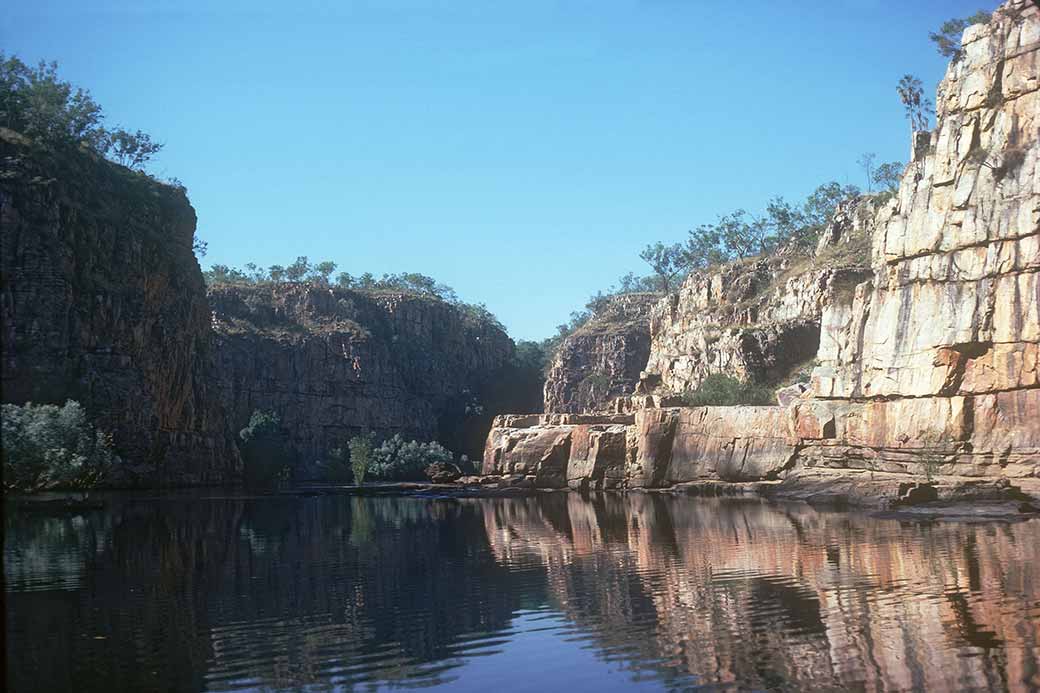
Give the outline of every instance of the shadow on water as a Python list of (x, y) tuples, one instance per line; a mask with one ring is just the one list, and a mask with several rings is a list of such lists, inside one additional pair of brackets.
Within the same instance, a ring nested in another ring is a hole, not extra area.
[(527, 498), (443, 500), (391, 497), (207, 498), (203, 494), (159, 499), (119, 494), (104, 509), (57, 517), (8, 512), (5, 518), (8, 690), (21, 691), (308, 689), (322, 690), (451, 684), (455, 690), (689, 688), (800, 690), (853, 689), (1028, 690), (1040, 687), (1040, 520), (1014, 524), (917, 524), (752, 501), (675, 498), (656, 495), (545, 494)]

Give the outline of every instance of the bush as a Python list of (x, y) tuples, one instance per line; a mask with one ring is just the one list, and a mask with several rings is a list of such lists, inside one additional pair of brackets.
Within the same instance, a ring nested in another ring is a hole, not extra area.
[(351, 439), (348, 444), (350, 452), (351, 467), (355, 484), (359, 486), (363, 485), (367, 473), (372, 463), (373, 449), (372, 437), (369, 434), (364, 436), (357, 436)]
[(82, 145), (115, 162), (136, 169), (141, 169), (163, 146), (141, 131), (131, 132), (121, 128), (110, 130), (103, 127), (104, 111), (88, 92), (58, 78), (57, 64), (41, 62), (35, 67), (30, 67), (14, 56), (8, 56), (0, 51), (0, 125), (21, 133), (41, 144), (48, 145)]
[(384, 442), (372, 452), (372, 462), (368, 469), (376, 478), (388, 481), (424, 480), (426, 467), (434, 463), (452, 463), (454, 454), (436, 442), (422, 443), (413, 440), (407, 442), (398, 434)]
[(280, 425), (280, 418), (275, 413), (255, 410), (250, 419), (248, 426), (240, 431), (240, 437), (243, 442), (241, 449), (244, 466), (244, 480), (247, 485), (255, 487), (269, 487), (288, 480), (291, 474), (291, 450), (287, 439)]
[(5, 403), (2, 408), (2, 430), (3, 486), (5, 490), (34, 492), (46, 489), (87, 489), (95, 487), (105, 479), (119, 461), (112, 450), (110, 437), (90, 424), (85, 411), (76, 401), (68, 400), (64, 406), (27, 404), (23, 406)]
[(696, 390), (686, 392), (682, 394), (682, 400), (685, 406), (726, 406), (749, 405), (770, 405), (775, 404), (774, 394), (771, 389), (763, 386), (740, 382), (739, 380), (723, 374), (712, 374), (707, 377)]

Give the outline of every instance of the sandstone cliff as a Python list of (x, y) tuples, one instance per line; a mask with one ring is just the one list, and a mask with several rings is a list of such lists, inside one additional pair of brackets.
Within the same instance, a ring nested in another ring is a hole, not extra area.
[[(792, 272), (781, 257), (761, 260), (686, 281), (680, 292), (654, 307), (645, 386), (663, 385), (673, 391), (689, 388), (714, 371), (766, 380), (799, 357), (817, 355), (810, 391), (786, 407), (653, 408), (661, 402), (649, 397), (628, 398), (629, 421), (500, 418), (487, 443), (484, 473), (531, 475), (538, 484), (604, 487), (664, 486), (704, 480), (725, 482), (772, 481), (789, 490), (807, 482), (854, 501), (860, 481), (873, 487), (866, 495), (893, 497), (903, 491), (910, 475), (940, 480), (939, 487), (965, 487), (972, 478), (981, 496), (1003, 487), (993, 481), (1009, 479), (1034, 489), (1040, 469), (1040, 395), (1037, 365), (1040, 319), (1040, 8), (1023, 0), (1011, 0), (994, 13), (992, 21), (965, 31), (963, 55), (951, 64), (938, 92), (937, 130), (919, 135), (896, 197), (885, 203), (872, 202), (868, 216), (840, 213), (820, 243), (819, 256), (838, 256), (858, 230), (870, 233), (871, 269), (835, 265)], [(780, 344), (787, 338), (790, 346), (769, 353), (798, 355), (782, 363), (760, 359), (762, 344)], [(575, 441), (608, 435), (612, 443), (595, 447)], [(620, 424), (624, 432), (624, 463), (618, 467), (620, 432), (609, 429)]]
[(611, 296), (589, 321), (563, 340), (553, 357), (544, 388), (544, 407), (546, 412), (565, 412), (578, 413), (603, 409), (615, 398), (631, 392), (647, 362), (650, 350), (650, 310), (660, 298), (658, 294), (638, 293)]
[(410, 438), (439, 440), (457, 452), (477, 456), (496, 406), (494, 385), (513, 358), (514, 344), (500, 328), (444, 301), (401, 293), (375, 293), (299, 284), (251, 286), (218, 285), (210, 288), (219, 376), (216, 385), (236, 430), (244, 426), (255, 409), (277, 412), (297, 454), (300, 472), (306, 475), (330, 449), (343, 446), (350, 437), (368, 429), (382, 437), (399, 433)]
[(118, 452), (136, 463), (154, 463), (154, 480), (175, 483), (217, 482), (236, 475), (240, 464), (237, 450), (212, 386), (209, 314), (201, 273), (192, 251), (196, 216), (183, 191), (80, 152), (55, 153), (32, 148), (14, 132), (0, 132), (0, 209), (2, 276), (0, 291), (3, 332), (3, 402), (81, 402), (99, 426), (112, 433)]

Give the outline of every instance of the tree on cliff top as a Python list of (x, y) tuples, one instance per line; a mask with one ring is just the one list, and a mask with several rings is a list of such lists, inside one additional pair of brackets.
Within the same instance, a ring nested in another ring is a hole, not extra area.
[(934, 112), (931, 100), (923, 96), (923, 90), (921, 80), (912, 75), (906, 74), (901, 79), (897, 86), (897, 92), (905, 109), (906, 116), (910, 123), (911, 132), (928, 130), (929, 115)]
[(665, 245), (661, 241), (647, 246), (638, 256), (649, 264), (653, 271), (657, 282), (657, 289), (665, 293), (671, 291), (675, 282), (681, 279), (687, 270), (687, 262), (682, 244)]
[(966, 18), (957, 18), (948, 20), (941, 25), (938, 32), (929, 33), (930, 40), (936, 44), (937, 51), (943, 56), (957, 60), (961, 57), (961, 38), (964, 31), (967, 27), (976, 24), (984, 24), (989, 22), (992, 15), (988, 12), (981, 10)]
[(89, 91), (58, 78), (57, 63), (40, 62), (36, 67), (29, 67), (15, 56), (8, 56), (0, 50), (0, 125), (21, 133), (39, 144), (55, 146), (81, 145), (121, 165), (140, 170), (163, 146), (141, 131), (131, 132), (121, 128), (110, 130), (103, 127), (104, 114), (102, 108), (92, 97)]

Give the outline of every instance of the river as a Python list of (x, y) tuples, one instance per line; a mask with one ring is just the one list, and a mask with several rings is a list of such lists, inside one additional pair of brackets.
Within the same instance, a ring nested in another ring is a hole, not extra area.
[(642, 493), (593, 495), (550, 493), (524, 498), (463, 499), (332, 495), (253, 497), (199, 492), (173, 495), (113, 494), (104, 509), (57, 516), (6, 510), (4, 548), (8, 691), (98, 691), (367, 690), (445, 686), (457, 691), (764, 690), (1035, 690), (1040, 688), (1040, 520), (982, 523), (906, 521), (753, 500), (711, 500)]

